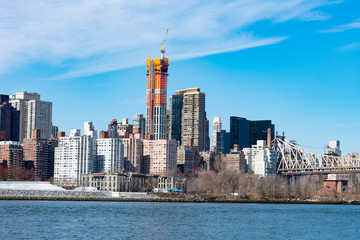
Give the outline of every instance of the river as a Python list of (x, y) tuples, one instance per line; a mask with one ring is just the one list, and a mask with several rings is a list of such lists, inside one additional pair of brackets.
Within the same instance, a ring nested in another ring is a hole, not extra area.
[(268, 204), (230, 204), (208, 203), (160, 203), (138, 202), (93, 202), (49, 201), (0, 201), (0, 239), (123, 239), (360, 239), (360, 206), (338, 205)]

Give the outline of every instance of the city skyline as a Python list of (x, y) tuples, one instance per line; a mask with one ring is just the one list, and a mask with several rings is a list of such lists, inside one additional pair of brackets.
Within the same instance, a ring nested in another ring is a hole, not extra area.
[[(211, 122), (214, 116), (222, 117), (223, 129), (230, 130), (230, 116), (238, 116), (253, 120), (272, 119), (280, 133), (284, 130), (287, 138), (296, 140), (304, 148), (320, 153), (331, 138), (340, 140), (343, 154), (360, 151), (360, 141), (357, 137), (357, 133), (360, 129), (360, 115), (356, 110), (360, 89), (358, 64), (359, 60), (359, 18), (355, 1), (290, 1), (287, 6), (281, 5), (281, 10), (275, 11), (274, 6), (280, 1), (269, 1), (269, 16), (259, 17), (265, 10), (253, 14), (246, 24), (231, 24), (223, 33), (218, 25), (213, 34), (209, 29), (201, 28), (197, 34), (192, 26), (190, 34), (195, 36), (182, 40), (175, 20), (159, 24), (152, 35), (141, 41), (135, 37), (141, 35), (141, 29), (131, 35), (142, 44), (143, 55), (137, 53), (130, 59), (128, 68), (122, 66), (125, 61), (118, 61), (118, 66), (113, 69), (78, 75), (70, 73), (83, 71), (100, 68), (98, 64), (89, 65), (89, 60), (112, 58), (116, 55), (126, 57), (122, 51), (114, 49), (99, 50), (79, 56), (54, 56), (50, 50), (49, 58), (37, 54), (43, 49), (25, 47), (29, 54), (22, 52), (18, 53), (24, 61), (8, 61), (5, 56), (13, 56), (19, 46), (15, 46), (4, 40), (0, 47), (6, 54), (1, 60), (2, 65), (0, 78), (3, 94), (13, 94), (24, 91), (39, 93), (44, 100), (53, 102), (53, 124), (59, 126), (59, 130), (69, 132), (70, 128), (81, 128), (84, 121), (92, 121), (98, 131), (107, 129), (107, 125), (113, 117), (120, 119), (124, 117), (131, 119), (138, 113), (146, 114), (146, 57), (160, 57), (160, 44), (166, 27), (170, 28), (168, 37), (167, 54), (170, 60), (168, 87), (168, 97), (180, 89), (200, 87), (206, 95), (206, 105), (207, 117)], [(215, 39), (202, 54), (193, 50), (200, 44), (193, 39), (202, 34), (201, 40)], [(248, 34), (248, 42), (235, 42), (236, 47), (228, 47), (237, 31), (241, 41)], [(229, 11), (229, 7), (226, 5), (214, 15), (214, 21)], [(66, 52), (87, 49), (61, 46), (60, 50)], [(186, 47), (194, 43), (188, 50), (182, 53), (188, 57), (179, 57), (180, 46)], [(255, 1), (254, 6), (259, 10), (262, 1)], [(11, 22), (1, 21), (8, 28), (13, 26)], [(98, 21), (102, 24), (112, 27), (111, 22)], [(61, 36), (57, 38), (61, 43), (67, 35)], [(6, 37), (8, 33), (3, 29), (0, 34)], [(29, 36), (20, 26), (19, 32)], [(207, 4), (195, 10), (207, 9)], [(212, 17), (204, 16), (204, 20), (212, 20)], [(185, 10), (189, 11), (189, 5), (184, 5)], [(234, 10), (230, 12), (236, 21)], [(5, 68), (5, 62), (13, 65)], [(34, 15), (25, 15), (35, 20)], [(215, 43), (219, 44), (218, 49), (214, 49)], [(234, 9), (240, 7), (233, 2)], [(47, 6), (44, 2), (40, 10)], [(76, 38), (68, 41), (76, 43)], [(153, 15), (144, 14), (147, 18)], [(45, 38), (52, 36), (45, 34)]]

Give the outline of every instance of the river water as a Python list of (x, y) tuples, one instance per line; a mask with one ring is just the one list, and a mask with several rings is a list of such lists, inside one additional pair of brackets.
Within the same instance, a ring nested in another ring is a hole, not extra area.
[(265, 204), (228, 204), (206, 203), (153, 203), (131, 202), (82, 202), (48, 201), (0, 201), (0, 239), (154, 239), (360, 239), (360, 206), (335, 205)]

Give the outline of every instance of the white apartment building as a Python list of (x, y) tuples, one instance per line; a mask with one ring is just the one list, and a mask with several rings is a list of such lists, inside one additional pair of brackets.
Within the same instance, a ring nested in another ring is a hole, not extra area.
[(143, 156), (147, 159), (148, 163), (149, 171), (150, 174), (154, 174), (162, 176), (175, 176), (177, 171), (177, 141), (173, 140), (168, 140), (163, 139), (159, 140), (143, 140)]
[(96, 166), (94, 166), (94, 171), (97, 172), (113, 173), (118, 171), (124, 168), (124, 146), (121, 139), (113, 138), (103, 138), (96, 140)]
[(325, 146), (324, 151), (325, 155), (337, 156), (341, 156), (340, 143), (340, 141), (338, 140), (330, 140), (329, 143), (329, 145)]
[(58, 147), (55, 148), (54, 181), (56, 184), (64, 186), (65, 185), (71, 186), (80, 184), (81, 176), (83, 174), (87, 174), (91, 171), (93, 171), (93, 167), (96, 157), (96, 144), (95, 139), (87, 136), (80, 136), (79, 131), (73, 131), (71, 137), (63, 137), (59, 138)]
[(52, 102), (40, 101), (40, 95), (36, 93), (21, 92), (10, 96), (10, 102), (13, 107), (20, 111), (20, 118), (19, 141), (22, 142), (24, 138), (32, 138), (32, 129), (37, 129), (41, 130), (41, 138), (47, 139), (51, 139), (52, 123)]
[(256, 145), (254, 145), (250, 148), (243, 148), (243, 153), (244, 151), (246, 163), (248, 167), (248, 171), (253, 171), (255, 175), (266, 176), (270, 176), (276, 173), (276, 158), (274, 150), (266, 147), (266, 141), (262, 140), (258, 140)]
[(83, 134), (84, 136), (88, 136), (93, 138), (97, 138), (97, 131), (96, 131), (94, 126), (92, 122), (84, 122), (84, 129)]

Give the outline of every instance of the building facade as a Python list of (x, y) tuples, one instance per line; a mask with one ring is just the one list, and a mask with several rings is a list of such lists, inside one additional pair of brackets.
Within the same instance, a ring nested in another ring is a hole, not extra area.
[(115, 138), (100, 138), (96, 140), (96, 162), (93, 168), (95, 172), (100, 172), (111, 173), (118, 172), (124, 168), (124, 146), (121, 139)]
[(34, 180), (41, 181), (47, 181), (54, 177), (54, 162), (55, 148), (57, 145), (57, 139), (41, 139), (41, 131), (37, 129), (33, 130), (32, 138), (25, 138), (23, 141), (23, 148), (24, 160), (27, 164), (31, 163), (34, 167), (34, 176), (30, 177)]
[(42, 136), (45, 139), (50, 139), (52, 130), (52, 103), (50, 102), (40, 100), (40, 95), (36, 93), (21, 92), (11, 96), (10, 101), (11, 105), (19, 111), (20, 111), (19, 139), (20, 142), (22, 142), (24, 138), (32, 138), (32, 129), (37, 129), (41, 130)]
[(230, 133), (225, 131), (226, 130), (221, 130), (220, 132), (216, 132), (215, 138), (216, 142), (215, 148), (216, 150), (215, 152), (219, 153), (226, 154), (230, 153)]
[(19, 141), (19, 137), (20, 117), (20, 111), (16, 110), (9, 102), (9, 96), (7, 95), (0, 95), (0, 141)]
[(168, 58), (164, 58), (162, 53), (161, 58), (147, 58), (147, 107), (146, 117), (147, 115), (146, 124), (146, 134), (152, 135), (154, 140), (162, 139), (166, 139), (167, 125), (166, 119), (167, 97), (167, 81), (169, 61)]
[(340, 141), (338, 140), (330, 140), (329, 143), (329, 145), (325, 146), (324, 151), (325, 155), (337, 156), (341, 156), (340, 143)]
[(262, 176), (271, 176), (275, 174), (276, 174), (276, 154), (274, 150), (266, 146), (266, 141), (262, 140), (258, 140), (257, 145), (253, 145), (253, 147), (249, 148), (244, 148), (242, 151), (244, 152), (247, 166), (247, 170), (254, 173), (254, 174)]
[[(134, 134), (137, 133), (145, 134), (146, 128), (146, 118), (142, 115), (144, 114), (137, 114), (133, 119), (133, 132)], [(136, 129), (140, 129), (140, 132), (136, 132)]]
[(212, 143), (211, 145), (212, 149), (216, 151), (217, 141), (217, 133), (220, 132), (221, 132), (222, 127), (221, 118), (219, 117), (214, 117), (213, 121), (212, 138)]
[(75, 186), (80, 184), (81, 176), (82, 174), (86, 174), (93, 170), (93, 166), (96, 159), (96, 144), (95, 139), (87, 136), (81, 136), (78, 134), (67, 137), (62, 137), (58, 139), (58, 147), (55, 148), (55, 157), (54, 178), (54, 182), (59, 185), (64, 185)]
[(183, 100), (183, 96), (180, 92), (176, 91), (175, 95), (170, 96), (170, 114), (169, 119), (170, 117), (169, 130), (169, 140), (177, 140), (181, 146), (181, 138), (182, 118)]
[(3, 141), (1, 142), (0, 143), (0, 165), (1, 173), (0, 177), (4, 180), (10, 180), (14, 181), (19, 180), (23, 180), (23, 171), (24, 167), (23, 156), (23, 150), (22, 145), (17, 142), (9, 141)]
[(177, 169), (177, 142), (174, 140), (169, 140), (163, 139), (165, 140), (143, 140), (143, 149), (144, 161), (148, 161), (149, 170), (148, 173), (163, 176), (175, 176)]

